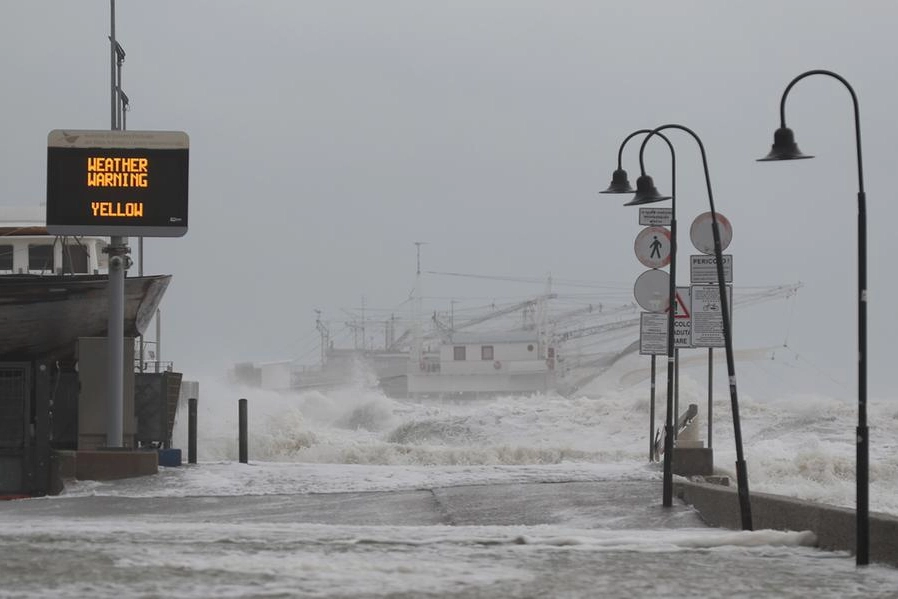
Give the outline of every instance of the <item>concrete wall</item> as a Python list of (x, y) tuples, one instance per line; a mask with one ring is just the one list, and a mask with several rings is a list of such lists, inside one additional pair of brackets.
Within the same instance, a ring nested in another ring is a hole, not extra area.
[[(818, 539), (818, 546), (823, 549), (855, 552), (856, 510), (809, 502), (788, 497), (759, 493), (751, 493), (752, 524), (755, 530), (767, 529), (800, 531), (809, 530), (815, 533)], [(737, 530), (741, 529), (741, 514), (736, 487), (690, 482), (675, 482), (674, 492), (680, 499), (694, 507), (708, 524)], [(872, 561), (898, 566), (898, 517), (876, 513), (870, 513), (870, 557)]]
[(61, 493), (66, 479), (89, 480), (111, 480), (158, 474), (158, 452), (154, 450), (98, 450), (76, 451), (66, 450), (53, 452), (52, 458), (51, 487), (50, 493), (55, 495)]

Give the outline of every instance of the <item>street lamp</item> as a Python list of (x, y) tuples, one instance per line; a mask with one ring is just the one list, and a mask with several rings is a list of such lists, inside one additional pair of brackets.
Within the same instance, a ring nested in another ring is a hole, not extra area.
[[(676, 160), (674, 148), (668, 138), (660, 133), (655, 133), (666, 142), (670, 150), (672, 167), (672, 195), (668, 197), (659, 194), (652, 181), (643, 171), (637, 182), (636, 197), (624, 205), (638, 205), (671, 199), (672, 203), (670, 229), (671, 233), (670, 248), (670, 258), (667, 357), (667, 391), (663, 471), (663, 507), (672, 507), (672, 474), (673, 430), (674, 358), (675, 347), (674, 328), (674, 318), (676, 310), (676, 226), (675, 211), (676, 175)], [(637, 135), (653, 133), (648, 129), (640, 129), (627, 136), (621, 144), (618, 153), (618, 165), (612, 176), (612, 181), (608, 188), (600, 193), (634, 193), (626, 172), (622, 167), (622, 155), (624, 147), (628, 141)]]
[(782, 96), (780, 106), (780, 128), (776, 130), (773, 145), (768, 155), (758, 161), (772, 161), (801, 159), (813, 157), (801, 153), (796, 144), (792, 130), (786, 127), (785, 106), (788, 93), (797, 82), (811, 75), (826, 75), (840, 81), (849, 91), (853, 101), (859, 190), (857, 195), (858, 215), (858, 349), (858, 425), (856, 431), (857, 454), (856, 491), (856, 565), (867, 565), (869, 561), (869, 444), (866, 407), (867, 385), (867, 297), (866, 274), (866, 200), (864, 191), (860, 123), (858, 101), (854, 89), (842, 76), (827, 70), (810, 70), (794, 78), (787, 86)]
[[(689, 133), (698, 144), (701, 154), (712, 220), (712, 227), (724, 339), (726, 354), (737, 459), (736, 463), (738, 492), (743, 530), (753, 530), (747, 472), (743, 451), (739, 413), (729, 305), (727, 298), (719, 227), (715, 209), (705, 149), (701, 140), (695, 132), (684, 126), (677, 124), (667, 124), (651, 130), (641, 144), (639, 156), (641, 175), (637, 181), (636, 195), (629, 205), (658, 201), (665, 198), (658, 193), (644, 167), (644, 150), (650, 138), (667, 129), (676, 129)], [(676, 284), (673, 280), (675, 272), (673, 267), (674, 261), (672, 257), (671, 283)], [(671, 312), (675, 309), (675, 300), (672, 293)], [(672, 213), (672, 238), (675, 238), (674, 222)], [(672, 342), (673, 332), (669, 331), (669, 349)], [(672, 240), (672, 250), (676, 243)]]

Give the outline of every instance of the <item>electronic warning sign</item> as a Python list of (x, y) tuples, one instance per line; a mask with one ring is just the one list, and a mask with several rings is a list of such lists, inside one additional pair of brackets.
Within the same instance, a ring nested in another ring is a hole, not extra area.
[(189, 139), (186, 133), (166, 131), (101, 131), (54, 130), (48, 134), (47, 185), (47, 232), (54, 235), (80, 235), (174, 237), (184, 236), (188, 228), (188, 183)]

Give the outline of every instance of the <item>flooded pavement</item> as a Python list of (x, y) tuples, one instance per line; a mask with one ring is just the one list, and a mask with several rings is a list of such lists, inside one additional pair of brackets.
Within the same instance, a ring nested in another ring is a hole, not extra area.
[[(5, 550), (0, 566), (4, 597), (588, 597), (726, 597), (893, 597), (898, 586), (898, 571), (878, 565), (857, 570), (849, 555), (815, 550), (811, 533), (770, 531), (743, 532), (706, 528), (692, 509), (677, 502), (673, 508), (661, 508), (657, 480), (592, 482), (486, 484), (388, 491), (178, 497), (164, 496), (89, 495), (14, 501), (0, 504), (0, 538)], [(158, 484), (154, 477), (146, 477), (145, 486)]]

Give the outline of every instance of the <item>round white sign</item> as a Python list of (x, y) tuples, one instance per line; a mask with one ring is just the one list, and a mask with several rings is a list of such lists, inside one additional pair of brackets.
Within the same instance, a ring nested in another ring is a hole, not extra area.
[(670, 231), (664, 227), (656, 226), (644, 228), (637, 236), (634, 245), (635, 254), (640, 262), (645, 266), (651, 268), (661, 268), (666, 266), (670, 263), (671, 257), (671, 248)]
[(670, 280), (667, 272), (655, 269), (643, 272), (637, 279), (634, 288), (634, 295), (637, 302), (645, 311), (661, 313), (666, 311), (669, 307), (669, 300), (670, 296), (669, 289)]
[[(706, 212), (699, 215), (693, 222), (690, 229), (690, 237), (695, 248), (703, 254), (715, 254), (711, 212)], [(721, 251), (725, 250), (729, 245), (732, 239), (733, 233), (732, 225), (728, 219), (718, 212), (716, 214), (720, 237)]]

